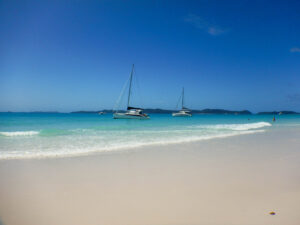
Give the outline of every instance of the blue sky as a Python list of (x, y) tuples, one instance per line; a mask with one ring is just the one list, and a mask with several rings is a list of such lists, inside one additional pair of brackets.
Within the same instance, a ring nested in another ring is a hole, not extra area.
[(130, 73), (131, 65), (135, 64), (138, 83), (140, 94), (134, 94), (133, 105), (140, 105), (136, 95), (142, 98), (142, 107), (174, 109), (183, 85), (186, 89), (186, 106), (193, 109), (214, 108), (221, 108), (239, 110), (248, 109), (254, 112), (269, 110), (300, 110), (300, 1), (215, 1), (211, 0), (195, 1), (112, 1), (54, 0), (48, 1), (0, 0), (0, 111), (52, 111), (95, 110), (107, 108), (113, 108)]

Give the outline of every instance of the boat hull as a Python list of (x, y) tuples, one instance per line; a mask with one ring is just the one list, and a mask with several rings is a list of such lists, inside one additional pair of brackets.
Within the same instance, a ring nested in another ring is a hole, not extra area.
[(186, 113), (172, 113), (172, 116), (175, 117), (190, 117), (193, 115)]
[(145, 120), (150, 118), (149, 116), (143, 115), (132, 115), (124, 113), (114, 113), (113, 116), (114, 119), (132, 119)]

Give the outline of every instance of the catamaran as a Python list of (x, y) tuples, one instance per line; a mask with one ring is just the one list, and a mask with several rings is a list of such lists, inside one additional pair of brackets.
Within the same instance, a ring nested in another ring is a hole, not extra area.
[(182, 95), (180, 96), (181, 100), (181, 110), (179, 112), (173, 113), (172, 112), (172, 116), (177, 117), (191, 117), (192, 115), (188, 109), (184, 107), (184, 87), (182, 90)]
[(141, 108), (134, 107), (130, 106), (131, 91), (132, 85), (132, 81), (134, 70), (134, 65), (133, 63), (132, 69), (129, 80), (129, 88), (127, 102), (127, 111), (124, 113), (115, 112), (113, 115), (113, 118), (116, 119), (148, 119), (150, 118), (147, 114), (143, 113), (143, 109)]

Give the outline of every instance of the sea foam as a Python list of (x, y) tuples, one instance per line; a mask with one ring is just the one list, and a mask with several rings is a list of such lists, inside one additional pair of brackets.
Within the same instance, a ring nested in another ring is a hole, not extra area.
[(208, 129), (227, 130), (240, 131), (245, 131), (250, 130), (257, 129), (265, 127), (269, 127), (273, 125), (272, 124), (267, 122), (258, 122), (254, 123), (238, 124), (225, 124), (207, 125), (198, 125), (195, 127), (199, 128)]
[(38, 135), (39, 133), (39, 131), (15, 131), (13, 132), (0, 132), (0, 135), (9, 137), (22, 136), (29, 136)]

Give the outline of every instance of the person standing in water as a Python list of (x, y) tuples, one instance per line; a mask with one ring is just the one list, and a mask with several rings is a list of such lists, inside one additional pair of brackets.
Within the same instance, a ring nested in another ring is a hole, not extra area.
[(276, 120), (275, 115), (273, 118), (273, 122), (277, 121)]

